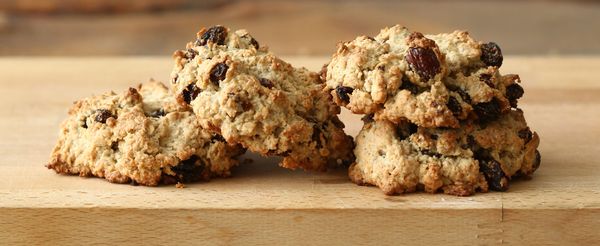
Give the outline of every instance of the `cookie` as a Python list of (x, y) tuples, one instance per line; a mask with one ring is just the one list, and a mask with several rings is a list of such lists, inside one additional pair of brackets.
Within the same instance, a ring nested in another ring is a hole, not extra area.
[(265, 47), (261, 47), (257, 41), (244, 30), (233, 31), (220, 25), (200, 30), (195, 41), (187, 44), (187, 49), (174, 52), (175, 66), (171, 76), (173, 89), (179, 103), (192, 109), (204, 127), (222, 135), (227, 142), (240, 144), (251, 151), (270, 156), (283, 156), (281, 166), (289, 168), (303, 168), (309, 170), (323, 170), (330, 166), (349, 165), (353, 160), (353, 140), (343, 132), (344, 124), (337, 118), (340, 108), (332, 100), (331, 95), (324, 91), (324, 84), (317, 73), (311, 72), (304, 68), (296, 68), (275, 56)]
[(526, 123), (521, 110), (512, 109), (494, 121), (483, 123), (474, 120), (462, 122), (460, 128), (425, 128), (406, 121), (398, 124), (383, 120), (374, 122), (369, 117), (356, 139), (356, 162), (349, 168), (349, 175), (352, 181), (358, 184), (376, 185), (387, 194), (397, 194), (422, 190), (432, 193), (440, 191), (449, 194), (462, 196), (473, 195), (476, 191), (485, 192), (489, 189), (499, 191), (507, 190), (509, 181), (516, 176), (531, 176), (540, 164), (540, 154), (537, 149), (539, 142), (538, 134), (530, 130)]
[(517, 107), (517, 100), (524, 94), (517, 75), (501, 75), (497, 69), (502, 65), (503, 57), (499, 46), (493, 42), (485, 43), (475, 41), (465, 31), (434, 35), (424, 35), (399, 26), (383, 29), (375, 38), (362, 36), (352, 41), (339, 44), (338, 49), (321, 74), (326, 81), (326, 88), (331, 94), (337, 104), (345, 107), (357, 114), (374, 114), (374, 118), (398, 123), (406, 119), (419, 126), (428, 127), (446, 127), (455, 128), (460, 126), (460, 121), (470, 118), (479, 118), (485, 121), (494, 120), (496, 116), (509, 111), (511, 107)]
[(185, 183), (208, 179), (214, 176), (229, 177), (231, 168), (238, 164), (236, 157), (242, 154), (245, 150), (240, 146), (226, 143), (221, 136), (202, 128), (193, 113), (180, 107), (169, 93), (167, 87), (158, 82), (151, 81), (136, 88), (131, 88), (120, 95), (113, 92), (76, 101), (69, 111), (69, 116), (62, 124), (59, 138), (47, 167), (54, 170), (58, 173), (101, 177), (113, 183), (128, 183), (152, 186), (160, 184)]

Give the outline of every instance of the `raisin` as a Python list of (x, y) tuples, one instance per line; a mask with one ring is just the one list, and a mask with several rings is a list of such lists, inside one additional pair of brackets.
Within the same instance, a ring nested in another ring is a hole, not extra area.
[(151, 117), (155, 118), (159, 118), (166, 115), (166, 114), (163, 108), (156, 110), (151, 113), (150, 116)]
[(220, 81), (224, 80), (226, 78), (226, 74), (229, 67), (227, 64), (223, 63), (218, 63), (211, 69), (209, 78), (212, 83), (218, 86)]
[(403, 90), (408, 90), (411, 94), (416, 95), (420, 92), (419, 87), (411, 82), (407, 79), (404, 78), (406, 78), (405, 76), (402, 80), (402, 83), (400, 89)]
[(366, 115), (361, 118), (361, 120), (364, 121), (362, 122), (366, 124), (369, 123), (374, 122), (374, 117), (373, 119), (374, 115), (372, 114), (368, 114), (370, 115)]
[(216, 134), (211, 137), (211, 142), (215, 143), (216, 142), (226, 142), (226, 141), (222, 135)]
[(226, 37), (227, 37), (227, 29), (222, 26), (213, 26), (204, 32), (201, 36), (196, 42), (196, 45), (199, 46), (205, 45), (209, 42), (211, 42), (220, 45), (224, 45)]
[(525, 143), (529, 142), (532, 139), (533, 135), (529, 127), (527, 127), (518, 131), (518, 135), (520, 138), (525, 140)]
[(408, 126), (409, 134), (411, 135), (417, 132), (418, 130), (418, 126), (415, 124), (411, 123), (410, 122)]
[(250, 43), (255, 49), (259, 49), (260, 46), (259, 45), (258, 41), (257, 41), (252, 37), (250, 37)]
[(485, 83), (490, 87), (492, 88), (496, 88), (491, 79), (492, 79), (492, 75), (488, 74), (482, 74), (479, 76), (479, 80)]
[(471, 98), (469, 94), (465, 91), (459, 88), (455, 89), (454, 91), (459, 94), (463, 101), (467, 103), (471, 103)]
[(502, 64), (503, 60), (503, 56), (500, 48), (497, 44), (493, 42), (489, 42), (481, 45), (481, 56), (480, 58), (482, 62), (484, 62), (487, 66), (491, 66), (500, 67)]
[(418, 128), (418, 126), (412, 123), (406, 123), (408, 124), (404, 127), (402, 126), (397, 128), (396, 130), (396, 134), (399, 139), (399, 140), (403, 140), (409, 137), (413, 134), (417, 132)]
[(184, 57), (189, 60), (193, 59), (198, 53), (193, 49), (187, 49), (185, 53), (184, 52)]
[(350, 96), (352, 93), (354, 89), (350, 87), (341, 86), (337, 86), (336, 88), (336, 92), (338, 96), (343, 102), (348, 103), (350, 100)]
[(504, 191), (508, 189), (508, 178), (501, 168), (501, 164), (493, 158), (488, 150), (483, 149), (479, 149), (476, 151), (474, 151), (474, 157), (479, 163), (479, 170), (484, 176), (491, 190)]
[(193, 182), (201, 180), (203, 176), (202, 173), (204, 169), (204, 165), (198, 157), (194, 155), (188, 159), (181, 162), (177, 165), (170, 168), (174, 173), (175, 171), (175, 176), (168, 175), (164, 174), (162, 175), (163, 183), (168, 184), (173, 184), (179, 182), (186, 183)]
[(435, 76), (441, 70), (440, 63), (435, 53), (432, 49), (426, 48), (417, 47), (415, 48), (410, 48), (407, 53), (405, 57), (411, 68), (414, 71), (420, 76), (422, 81), (427, 81)]
[(515, 83), (506, 87), (506, 96), (508, 99), (511, 105), (511, 107), (517, 107), (517, 100), (523, 96), (524, 92), (523, 88), (519, 85), (519, 84)]
[(515, 83), (510, 85), (506, 88), (506, 93), (507, 97), (511, 100), (513, 100), (521, 98), (524, 93), (524, 91), (522, 87), (519, 84)]
[(450, 96), (447, 105), (448, 109), (452, 112), (452, 114), (456, 116), (461, 114), (462, 112), (462, 108), (459, 101), (454, 97), (452, 96)]
[(437, 140), (438, 139), (438, 135), (434, 134), (431, 134), (430, 137), (432, 140)]
[(497, 99), (493, 98), (490, 102), (479, 103), (474, 105), (474, 110), (477, 115), (482, 122), (487, 122), (492, 121), (498, 118), (501, 112), (500, 105), (500, 104)]
[(240, 103), (241, 106), (243, 111), (247, 111), (253, 108), (253, 107), (252, 103), (251, 103), (247, 101), (244, 101)]
[(321, 142), (321, 130), (320, 130), (318, 125), (315, 124), (313, 127), (313, 129), (312, 140), (316, 142), (316, 147), (318, 148), (322, 148), (323, 146)]
[(177, 75), (179, 74), (176, 74), (172, 77), (171, 82), (172, 84), (176, 84), (179, 76)]
[(111, 118), (115, 118), (115, 117), (109, 110), (105, 109), (101, 109), (97, 110), (97, 115), (96, 113), (95, 121), (102, 123), (106, 123), (107, 119), (113, 117)]
[(469, 149), (474, 150), (476, 146), (476, 142), (474, 137), (472, 135), (468, 135), (466, 139), (467, 140), (466, 143), (461, 146), (461, 147), (465, 149)]
[(114, 141), (116, 142), (112, 142), (111, 144), (111, 148), (113, 151), (117, 151), (118, 149), (118, 142)]
[(188, 104), (197, 97), (200, 91), (200, 89), (195, 86), (197, 85), (193, 84), (189, 84), (183, 91), (182, 94), (184, 101)]
[(536, 154), (534, 162), (532, 166), (533, 167), (532, 172), (538, 169), (541, 163), (541, 155), (539, 151), (537, 150), (536, 149), (535, 156)]
[(86, 119), (84, 119), (81, 126), (85, 129), (87, 129), (88, 128)]
[(275, 86), (274, 85), (271, 81), (271, 80), (263, 78), (260, 78), (259, 81), (261, 85), (267, 88), (271, 89)]
[(482, 172), (490, 188), (491, 189), (497, 191), (506, 191), (508, 188), (508, 180), (506, 176), (501, 167), (500, 163), (495, 160), (490, 158), (491, 159), (483, 159), (479, 160), (479, 166), (480, 172)]

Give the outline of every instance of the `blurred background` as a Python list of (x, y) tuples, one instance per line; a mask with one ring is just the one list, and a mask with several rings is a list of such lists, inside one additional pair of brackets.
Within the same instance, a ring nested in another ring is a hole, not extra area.
[(209, 0), (200, 1), (184, 0), (78, 0), (0, 0), (0, 56), (64, 56), (171, 55), (173, 51), (184, 47), (187, 42), (193, 39), (200, 27), (221, 24), (235, 29), (244, 28), (250, 31), (258, 41), (280, 55), (330, 55), (335, 49), (336, 42), (350, 40), (359, 35), (374, 35), (383, 27), (398, 23), (425, 33), (448, 32), (457, 29), (469, 30), (476, 39), (499, 42), (505, 54), (544, 55), (550, 54), (571, 55), (600, 54), (600, 1), (509, 1), (494, 0), (474, 1), (443, 1), (439, 0), (413, 1), (255, 1)]

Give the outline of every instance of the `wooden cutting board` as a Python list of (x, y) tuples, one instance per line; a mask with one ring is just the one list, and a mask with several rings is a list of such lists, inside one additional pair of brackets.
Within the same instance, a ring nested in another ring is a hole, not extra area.
[[(170, 73), (171, 61), (168, 57), (103, 58), (0, 58), (0, 244), (76, 244), (81, 243), (194, 244), (340, 244), (344, 243), (399, 244), (406, 243), (460, 245), (515, 243), (529, 244), (600, 245), (600, 57), (507, 57), (501, 71), (521, 74), (525, 95), (520, 104), (531, 127), (541, 135), (542, 164), (532, 180), (512, 182), (509, 192), (493, 192), (466, 197), (457, 197), (440, 194), (412, 194), (386, 197), (378, 188), (357, 186), (349, 181), (344, 170), (316, 173), (288, 170), (277, 167), (277, 159), (267, 159), (248, 154), (255, 162), (237, 168), (232, 178), (188, 185), (183, 190), (171, 186), (147, 187), (111, 184), (101, 179), (58, 175), (44, 167), (58, 134), (58, 127), (71, 103), (76, 99), (111, 90), (120, 91), (151, 77), (165, 81)], [(291, 63), (318, 70), (328, 58), (290, 57)], [(342, 117), (350, 134), (355, 135), (361, 127), (360, 117), (343, 112)]]

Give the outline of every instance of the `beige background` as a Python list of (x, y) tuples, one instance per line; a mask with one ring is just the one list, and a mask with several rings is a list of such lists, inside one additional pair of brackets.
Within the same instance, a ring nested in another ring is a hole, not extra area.
[(132, 0), (128, 1), (108, 0), (2, 0), (0, 7), (0, 55), (45, 55), (68, 56), (93, 55), (169, 55), (176, 49), (182, 48), (202, 26), (221, 24), (237, 29), (246, 27), (261, 44), (268, 45), (278, 55), (330, 55), (339, 41), (352, 39), (358, 35), (375, 35), (382, 27), (402, 23), (412, 29), (427, 33), (447, 32), (457, 29), (469, 30), (476, 39), (499, 42), (505, 54), (577, 54), (581, 55), (600, 54), (600, 3), (596, 1), (442, 1), (433, 0), (415, 1), (245, 1), (210, 0), (206, 1), (178, 0)]

